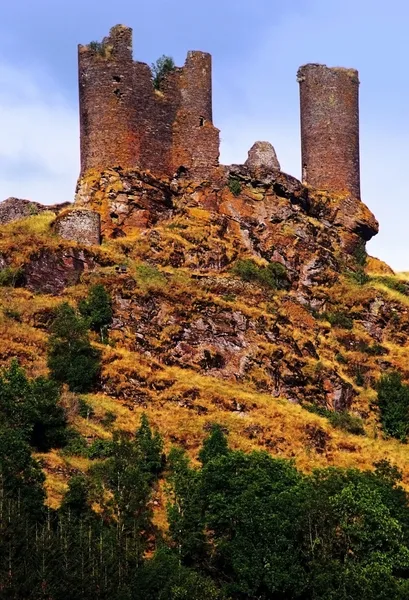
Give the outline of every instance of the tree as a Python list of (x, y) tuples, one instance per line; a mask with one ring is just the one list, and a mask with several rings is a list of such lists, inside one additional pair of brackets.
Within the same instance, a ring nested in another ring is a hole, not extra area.
[(218, 457), (227, 455), (229, 450), (227, 439), (221, 426), (217, 424), (212, 425), (212, 426), (210, 435), (205, 439), (202, 447), (199, 453), (199, 458), (203, 465), (204, 465), (211, 460)]
[(66, 418), (63, 408), (58, 405), (59, 397), (59, 387), (55, 382), (43, 377), (28, 379), (25, 372), (14, 359), (9, 368), (2, 371), (0, 375), (0, 425), (20, 431), (25, 440), (40, 451), (46, 451), (53, 447), (58, 447), (64, 445), (66, 438)]
[(91, 346), (88, 336), (86, 324), (82, 319), (77, 316), (75, 310), (67, 303), (63, 303), (57, 308), (56, 315), (51, 327), (51, 335), (48, 346), (47, 363), (53, 379), (60, 383), (67, 383), (72, 392), (88, 392), (95, 386), (100, 370), (101, 354), (99, 350)]
[(152, 479), (156, 478), (162, 469), (163, 463), (163, 458), (162, 454), (163, 450), (163, 441), (158, 431), (153, 434), (146, 414), (143, 414), (141, 418), (141, 424), (135, 435), (135, 442), (136, 448), (139, 454), (139, 459), (147, 472), (151, 475)]
[(87, 323), (89, 328), (94, 331), (99, 332), (101, 337), (101, 341), (105, 341), (107, 328), (111, 325), (113, 316), (112, 304), (112, 300), (110, 295), (102, 284), (98, 284), (91, 286), (87, 298), (79, 302), (79, 311)]
[(380, 413), (380, 420), (384, 431), (389, 435), (403, 442), (406, 442), (409, 432), (409, 386), (403, 383), (401, 375), (397, 372), (392, 372), (381, 376), (377, 386), (378, 398), (377, 396), (377, 403)]
[(159, 90), (161, 87), (161, 85), (167, 74), (175, 70), (175, 64), (173, 58), (165, 55), (162, 55), (156, 62), (151, 64), (151, 69), (153, 77), (153, 84), (155, 89)]

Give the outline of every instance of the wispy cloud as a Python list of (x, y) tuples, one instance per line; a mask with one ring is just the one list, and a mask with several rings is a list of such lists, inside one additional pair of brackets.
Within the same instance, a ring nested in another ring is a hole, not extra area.
[(29, 70), (0, 62), (0, 199), (12, 196), (27, 198), (44, 203), (52, 203), (73, 199), (75, 181), (79, 171), (78, 158), (79, 135), (77, 109), (68, 105), (62, 96), (44, 72)]

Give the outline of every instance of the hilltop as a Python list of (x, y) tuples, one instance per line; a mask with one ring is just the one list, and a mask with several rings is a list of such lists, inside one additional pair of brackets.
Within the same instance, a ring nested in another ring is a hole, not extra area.
[[(403, 469), (405, 486), (409, 485), (409, 452), (406, 445), (386, 438), (379, 424), (375, 387), (381, 373), (396, 369), (409, 379), (406, 358), (409, 284), (383, 263), (366, 255), (365, 242), (378, 231), (375, 218), (361, 201), (311, 189), (281, 172), (254, 175), (247, 166), (230, 166), (217, 182), (196, 182), (183, 178), (176, 181), (142, 172), (117, 169), (87, 175), (89, 194), (87, 210), (100, 208), (105, 239), (99, 247), (61, 239), (54, 229), (61, 216), (47, 210), (0, 227), (2, 334), (0, 361), (4, 366), (15, 356), (31, 376), (46, 374), (46, 347), (55, 308), (64, 300), (76, 306), (92, 284), (102, 283), (112, 296), (114, 315), (106, 346), (95, 333), (94, 342), (104, 355), (101, 378), (95, 393), (82, 396), (93, 411), (81, 417), (71, 397), (70, 420), (89, 441), (109, 438), (113, 432), (105, 417), (112, 412), (116, 428), (134, 431), (143, 411), (164, 436), (167, 445), (183, 446), (193, 458), (212, 422), (225, 426), (233, 448), (266, 449), (271, 455), (294, 458), (302, 471), (330, 464), (368, 468), (385, 457)], [(57, 505), (70, 475), (87, 469), (92, 461), (60, 451), (39, 455), (46, 471), (50, 504)], [(330, 423), (334, 410), (358, 418), (340, 428)], [(314, 407), (327, 409), (324, 417), (314, 413)], [(148, 226), (134, 226), (142, 214)]]

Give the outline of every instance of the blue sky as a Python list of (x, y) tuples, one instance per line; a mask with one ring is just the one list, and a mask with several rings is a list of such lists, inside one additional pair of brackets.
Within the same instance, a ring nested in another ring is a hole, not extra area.
[(0, 200), (12, 195), (48, 203), (72, 200), (79, 166), (76, 44), (103, 38), (113, 24), (121, 23), (134, 27), (134, 58), (150, 63), (164, 53), (173, 56), (178, 64), (183, 64), (188, 49), (209, 51), (213, 54), (214, 122), (221, 130), (221, 159), (223, 163), (243, 162), (254, 140), (268, 140), (274, 144), (283, 170), (300, 177), (299, 100), (296, 73), (300, 65), (309, 62), (358, 68), (360, 75), (362, 197), (380, 221), (381, 232), (369, 245), (369, 252), (387, 261), (395, 270), (409, 270), (409, 200), (405, 177), (409, 168), (409, 71), (407, 67), (409, 19), (409, 3), (405, 0), (242, 0), (115, 0), (16, 0), (2, 6), (0, 28)]

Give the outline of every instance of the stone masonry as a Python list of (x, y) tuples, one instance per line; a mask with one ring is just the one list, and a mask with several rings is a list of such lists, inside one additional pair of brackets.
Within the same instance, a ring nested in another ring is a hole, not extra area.
[(358, 73), (355, 69), (333, 68), (318, 64), (306, 64), (299, 69), (297, 78), (300, 85), (302, 164), (302, 181), (313, 187), (332, 192), (351, 195), (360, 200), (359, 118), (359, 84)]
[(212, 125), (212, 101), (211, 56), (205, 52), (195, 51), (189, 52), (184, 66), (167, 73), (158, 91), (154, 89), (151, 70), (147, 64), (134, 61), (132, 55), (132, 29), (119, 25), (112, 28), (109, 36), (99, 43), (94, 42), (86, 46), (79, 45), (79, 81), (81, 148), (81, 176), (92, 168), (101, 170), (118, 166), (127, 169), (137, 168), (150, 171), (157, 176), (167, 175), (171, 176), (179, 172), (187, 173), (191, 178), (207, 178), (218, 165), (219, 151), (219, 130)]
[(99, 245), (101, 241), (101, 226), (100, 215), (96, 212), (86, 209), (76, 209), (72, 210), (68, 210), (60, 214), (56, 219), (54, 225), (54, 229), (57, 234), (64, 239), (77, 242), (86, 245)]

